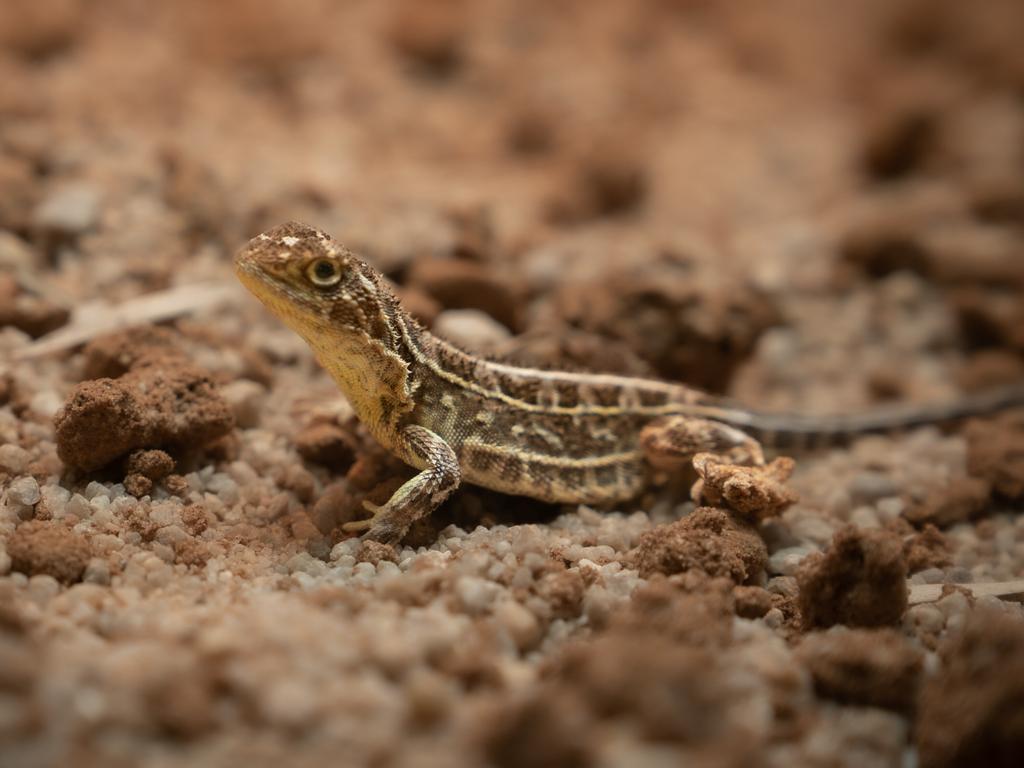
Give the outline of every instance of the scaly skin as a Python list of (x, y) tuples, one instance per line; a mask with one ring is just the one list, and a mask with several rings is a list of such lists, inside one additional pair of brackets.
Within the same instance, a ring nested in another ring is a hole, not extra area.
[(646, 480), (648, 463), (663, 468), (676, 466), (702, 451), (729, 454), (736, 461), (763, 463), (760, 445), (750, 434), (772, 444), (828, 440), (859, 432), (882, 431), (981, 413), (1024, 402), (1024, 386), (938, 408), (879, 411), (860, 416), (825, 419), (762, 415), (725, 406), (697, 390), (666, 382), (600, 374), (554, 372), (502, 364), (469, 355), (425, 330), (403, 310), (382, 276), (326, 234), (304, 224), (287, 223), (254, 238), (235, 258), (236, 273), (246, 287), (305, 340), (379, 443), (421, 472), (402, 486), (383, 507), (370, 507), (374, 517), (346, 526), (378, 541), (397, 542), (416, 519), (431, 512), (463, 481), (544, 501), (597, 504), (626, 500), (636, 495)]

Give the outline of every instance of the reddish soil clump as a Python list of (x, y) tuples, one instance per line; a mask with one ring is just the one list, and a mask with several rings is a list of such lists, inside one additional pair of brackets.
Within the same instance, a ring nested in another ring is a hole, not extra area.
[(510, 329), (517, 330), (522, 326), (523, 287), (514, 281), (500, 277), (492, 267), (464, 259), (423, 258), (414, 262), (409, 271), (408, 284), (422, 291), (447, 309), (479, 309)]
[(170, 329), (157, 326), (143, 326), (100, 336), (88, 344), (83, 351), (84, 360), (82, 376), (83, 380), (120, 377), (145, 360), (152, 360), (171, 357), (184, 362), (185, 356), (181, 349), (180, 336)]
[(970, 615), (962, 631), (948, 638), (939, 649), (942, 667), (940, 672), (925, 683), (920, 697), (917, 736), (920, 763), (923, 768), (945, 768), (949, 766), (1017, 766), (1024, 751), (1024, 623), (1019, 618), (983, 610)]
[(941, 531), (934, 526), (929, 524), (919, 533), (914, 534), (904, 541), (903, 552), (907, 566), (908, 574), (912, 575), (925, 569), (946, 567), (952, 564), (952, 546), (949, 540)]
[(79, 384), (55, 418), (57, 452), (68, 467), (88, 471), (97, 469), (135, 449), (159, 447), (178, 448), (201, 446), (228, 433), (234, 424), (230, 407), (219, 395), (208, 373), (191, 365), (154, 365), (136, 367), (118, 379), (97, 379)]
[(899, 622), (907, 606), (906, 565), (903, 557), (901, 541), (896, 535), (882, 531), (864, 531), (848, 526), (836, 534), (825, 554), (816, 553), (807, 557), (797, 574), (799, 608), (805, 627), (829, 627), (837, 623), (857, 627), (878, 627)]
[(161, 480), (170, 474), (175, 469), (175, 460), (165, 451), (154, 449), (150, 450), (137, 450), (131, 453), (125, 463), (125, 486), (129, 493), (136, 496), (141, 496), (150, 493), (155, 482)]
[(15, 327), (32, 337), (37, 338), (66, 324), (70, 316), (69, 310), (23, 289), (11, 275), (0, 274), (0, 328), (7, 326)]
[(739, 584), (751, 583), (759, 578), (767, 563), (767, 550), (764, 543), (754, 530), (737, 522), (722, 510), (703, 506), (678, 522), (659, 527), (645, 534), (635, 554), (636, 563), (641, 575), (648, 577), (657, 573), (668, 575), (696, 570), (715, 576), (724, 576)]
[(558, 294), (558, 309), (571, 325), (607, 338), (622, 341), (653, 366), (659, 376), (715, 391), (723, 389), (738, 366), (750, 353), (761, 333), (778, 322), (777, 310), (768, 298), (747, 284), (737, 280), (725, 285), (701, 279), (695, 272), (696, 267), (687, 259), (676, 256), (664, 256), (650, 263), (627, 269), (612, 269), (590, 284), (566, 285)]
[(797, 654), (810, 671), (818, 694), (844, 704), (877, 707), (906, 712), (913, 708), (923, 667), (923, 653), (895, 630), (882, 629), (878, 630), (848, 630), (812, 633), (802, 638)]
[(793, 460), (787, 457), (779, 457), (766, 466), (751, 467), (731, 464), (712, 454), (700, 454), (692, 461), (701, 481), (694, 489), (694, 495), (706, 504), (725, 506), (753, 522), (777, 516), (798, 500), (795, 493), (784, 485), (791, 474), (795, 465)]
[(773, 598), (771, 593), (762, 587), (752, 586), (736, 586), (733, 591), (733, 596), (735, 604), (735, 613), (742, 618), (753, 619), (763, 617), (773, 606)]
[(938, 489), (929, 494), (923, 501), (909, 506), (904, 514), (905, 518), (911, 523), (918, 526), (929, 525), (944, 528), (980, 517), (989, 504), (992, 487), (988, 480), (978, 477), (963, 477), (951, 482), (947, 487)]
[(325, 423), (316, 423), (304, 429), (295, 436), (294, 440), (297, 452), (306, 460), (326, 467), (335, 472), (344, 473), (351, 467), (355, 460), (357, 445), (351, 434), (335, 424)]
[(71, 583), (79, 581), (92, 554), (89, 542), (60, 523), (48, 521), (27, 521), (19, 526), (6, 542), (6, 548), (14, 570), (30, 575), (43, 574), (49, 575), (64, 583)]
[(971, 423), (967, 429), (968, 451), (968, 470), (971, 475), (990, 483), (994, 493), (1005, 500), (1016, 501), (1024, 499), (1024, 412), (1013, 412), (994, 420)]

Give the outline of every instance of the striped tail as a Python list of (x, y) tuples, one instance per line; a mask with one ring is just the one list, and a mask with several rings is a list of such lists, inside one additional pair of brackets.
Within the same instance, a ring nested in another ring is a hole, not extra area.
[(919, 405), (909, 404), (885, 406), (854, 414), (813, 416), (781, 413), (777, 414), (746, 411), (740, 408), (722, 407), (717, 414), (708, 417), (735, 426), (758, 440), (767, 447), (794, 450), (821, 448), (845, 444), (858, 436), (903, 431), (929, 425), (949, 425), (968, 418), (989, 415), (1007, 409), (1024, 406), (1024, 382), (962, 397), (952, 402)]

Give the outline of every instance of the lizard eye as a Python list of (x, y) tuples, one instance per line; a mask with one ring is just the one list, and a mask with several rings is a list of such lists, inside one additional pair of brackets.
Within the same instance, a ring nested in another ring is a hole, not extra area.
[(318, 259), (310, 263), (307, 269), (307, 275), (311, 282), (320, 287), (329, 287), (338, 283), (341, 278), (341, 271), (339, 266), (336, 262), (326, 259)]

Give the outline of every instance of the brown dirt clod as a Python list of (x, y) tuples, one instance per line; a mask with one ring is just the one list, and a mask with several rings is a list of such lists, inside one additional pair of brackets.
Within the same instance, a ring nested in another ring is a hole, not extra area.
[(909, 505), (903, 515), (908, 521), (917, 526), (931, 525), (941, 528), (947, 528), (953, 525), (977, 518), (987, 507), (991, 496), (992, 486), (989, 480), (978, 477), (964, 477), (950, 482), (947, 487), (935, 490), (919, 503)]
[(613, 267), (589, 282), (565, 284), (556, 296), (558, 311), (576, 328), (624, 343), (655, 368), (656, 375), (670, 380), (685, 381), (693, 386), (712, 391), (722, 391), (741, 362), (751, 353), (757, 340), (765, 330), (778, 322), (778, 310), (770, 299), (747, 283), (737, 280), (724, 284), (707, 280), (686, 256), (669, 253), (642, 265), (629, 268)]
[(134, 368), (119, 379), (100, 379), (79, 383), (55, 418), (57, 453), (67, 466), (87, 471), (95, 470), (135, 449), (161, 446), (172, 448), (201, 446), (227, 434), (233, 425), (230, 406), (220, 397), (208, 373), (188, 364), (147, 364)]
[(922, 652), (895, 630), (882, 629), (878, 630), (849, 630), (810, 633), (802, 639), (797, 651), (799, 657), (810, 670), (818, 695), (846, 704), (876, 707), (908, 712), (914, 707), (923, 666)]
[(736, 586), (733, 590), (733, 595), (736, 614), (742, 618), (754, 619), (763, 617), (773, 606), (773, 595), (762, 587), (754, 586)]
[(11, 275), (0, 274), (0, 328), (11, 325), (36, 339), (66, 324), (70, 316), (69, 310), (24, 290)]
[(484, 312), (513, 331), (519, 329), (522, 323), (523, 288), (517, 281), (501, 278), (492, 267), (464, 259), (424, 258), (416, 259), (410, 267), (407, 281), (409, 285), (422, 291), (447, 309), (476, 309)]
[(88, 540), (59, 523), (48, 521), (28, 521), (21, 524), (7, 540), (6, 548), (12, 562), (12, 569), (29, 575), (47, 574), (64, 583), (73, 583), (79, 581), (93, 552)]
[(366, 540), (361, 543), (359, 548), (356, 553), (356, 558), (357, 562), (365, 562), (376, 566), (382, 561), (387, 561), (395, 563), (398, 561), (398, 555), (393, 546), (370, 540)]
[(939, 568), (946, 567), (952, 564), (951, 550), (952, 546), (949, 540), (941, 531), (934, 526), (929, 524), (919, 533), (912, 535), (904, 542), (903, 551), (907, 566), (908, 574), (912, 575), (918, 572), (931, 568)]
[(907, 606), (906, 565), (899, 536), (883, 531), (860, 530), (848, 525), (835, 535), (829, 548), (824, 554), (817, 553), (807, 557), (797, 572), (798, 602), (803, 623), (806, 628), (825, 627), (841, 624), (857, 627), (876, 627), (895, 624), (899, 622)]
[(164, 451), (157, 449), (139, 450), (130, 453), (126, 463), (126, 472), (135, 473), (154, 481), (161, 480), (172, 472), (175, 467), (174, 459)]
[(707, 504), (725, 506), (739, 513), (753, 522), (777, 516), (798, 500), (797, 495), (783, 484), (792, 474), (795, 463), (790, 457), (779, 457), (764, 467), (754, 467), (732, 464), (715, 454), (702, 453), (693, 458), (693, 465), (701, 479), (694, 488), (694, 497)]
[(85, 346), (83, 353), (83, 380), (120, 377), (143, 361), (170, 357), (183, 361), (185, 356), (180, 347), (180, 336), (168, 328), (149, 325), (110, 333), (98, 337)]
[(646, 577), (658, 573), (669, 575), (695, 569), (713, 576), (723, 576), (739, 584), (747, 584), (756, 580), (767, 565), (767, 550), (764, 543), (754, 530), (736, 521), (725, 511), (709, 507), (701, 507), (690, 515), (672, 524), (660, 526), (644, 534), (635, 553), (635, 561), (641, 574)]
[(305, 428), (295, 436), (294, 441), (298, 453), (306, 460), (326, 467), (336, 472), (342, 473), (348, 471), (355, 460), (357, 447), (356, 442), (350, 434), (337, 425), (326, 423), (317, 423)]
[(968, 473), (989, 482), (995, 494), (1010, 501), (1024, 500), (1024, 411), (1009, 412), (996, 420), (971, 422), (966, 432), (968, 445)]
[(988, 610), (979, 610), (969, 615), (963, 630), (947, 638), (940, 647), (941, 671), (925, 682), (920, 695), (917, 742), (921, 768), (945, 768), (949, 766), (1017, 766), (1024, 751), (1024, 623), (1018, 618)]

